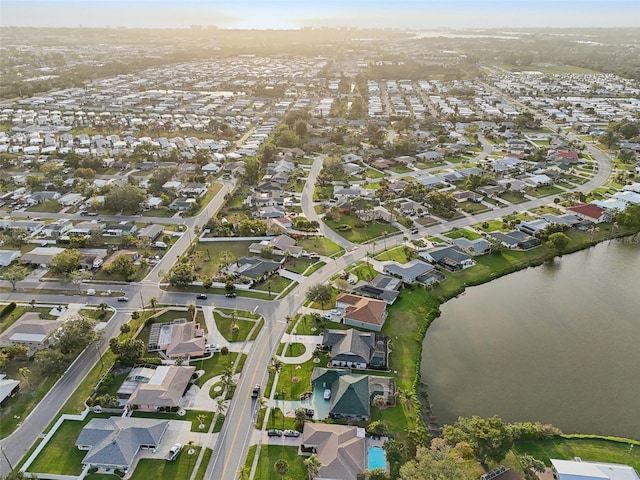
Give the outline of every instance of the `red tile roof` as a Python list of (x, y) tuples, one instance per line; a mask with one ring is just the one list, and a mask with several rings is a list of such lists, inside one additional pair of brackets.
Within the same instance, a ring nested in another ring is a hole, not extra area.
[(605, 212), (606, 210), (603, 208), (593, 204), (583, 204), (576, 206), (572, 207), (568, 207), (568, 211), (569, 210), (579, 214), (592, 218), (595, 220), (599, 220)]

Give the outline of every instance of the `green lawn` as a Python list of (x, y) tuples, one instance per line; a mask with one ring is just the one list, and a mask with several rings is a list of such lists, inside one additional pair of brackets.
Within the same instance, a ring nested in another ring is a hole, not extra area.
[(360, 262), (349, 272), (356, 275), (357, 275), (359, 279), (367, 281), (373, 280), (378, 274), (371, 264), (364, 261), (365, 262)]
[(284, 269), (300, 274), (304, 273), (306, 269), (317, 261), (312, 259), (306, 258), (291, 258), (287, 260), (283, 266)]
[(82, 469), (81, 462), (88, 452), (77, 449), (74, 445), (83, 427), (93, 418), (97, 417), (108, 418), (110, 415), (102, 415), (88, 414), (84, 421), (79, 421), (67, 420), (62, 423), (54, 435), (31, 465), (28, 470), (35, 473), (47, 473), (65, 475), (78, 475)]
[(374, 179), (381, 178), (385, 177), (387, 175), (385, 173), (375, 169), (368, 167), (364, 172), (366, 177)]
[(542, 197), (546, 196), (555, 195), (566, 191), (556, 186), (539, 186), (538, 188), (532, 189), (528, 192), (531, 196), (538, 197)]
[(305, 353), (306, 349), (305, 345), (301, 343), (290, 343), (286, 348), (284, 352), (284, 356), (287, 357), (297, 357)]
[(474, 214), (482, 213), (483, 212), (490, 211), (490, 209), (481, 203), (477, 202), (466, 201), (458, 204), (458, 208), (463, 211), (467, 213)]
[[(397, 247), (383, 251), (375, 256), (375, 259), (381, 261), (394, 261), (403, 264), (408, 262), (412, 259), (407, 256), (407, 250), (402, 245)], [(414, 250), (409, 250), (412, 252)]]
[(315, 363), (312, 359), (304, 363), (300, 364), (300, 368), (295, 368), (299, 365), (291, 364), (283, 364), (280, 371), (279, 379), (276, 392), (280, 392), (279, 398), (291, 400), (299, 400), (300, 394), (311, 390), (310, 377), (314, 367), (323, 364), (327, 362)]
[(457, 229), (444, 233), (443, 235), (449, 238), (454, 239), (461, 238), (463, 237), (469, 240), (475, 240), (483, 237), (481, 235), (475, 232), (465, 229)]
[(546, 440), (522, 441), (516, 442), (513, 449), (519, 454), (529, 454), (540, 460), (544, 461), (546, 465), (550, 466), (550, 458), (569, 460), (578, 457), (585, 461), (594, 461), (610, 463), (626, 464), (632, 466), (636, 471), (640, 471), (640, 446), (637, 442), (632, 451), (628, 442), (599, 439), (588, 439), (559, 437)]
[[(181, 416), (176, 413), (153, 412), (135, 411), (132, 414), (133, 417), (161, 419), (166, 420), (178, 420), (191, 422), (191, 432), (207, 432), (214, 417), (214, 412), (195, 410), (186, 410), (185, 416)], [(205, 425), (201, 430), (199, 427), (200, 425), (199, 414), (204, 416), (202, 425)]]
[(254, 480), (271, 480), (279, 478), (274, 468), (275, 462), (280, 459), (284, 459), (288, 462), (289, 468), (285, 478), (298, 479), (305, 479), (308, 477), (306, 468), (303, 462), (305, 457), (300, 456), (296, 447), (288, 447), (276, 445), (268, 445), (266, 444), (261, 447), (260, 455), (255, 473)]
[(303, 248), (308, 252), (313, 252), (325, 256), (332, 256), (344, 253), (344, 249), (329, 239), (325, 237), (314, 236), (306, 239), (301, 239), (297, 241), (297, 245)]
[(143, 217), (151, 217), (168, 218), (173, 216), (176, 212), (166, 207), (161, 207), (159, 208), (145, 210), (141, 213)]
[[(141, 459), (138, 464), (133, 474), (130, 478), (133, 480), (145, 480), (154, 479), (163, 480), (186, 479), (190, 478), (191, 473), (194, 467), (200, 451), (200, 447), (194, 447), (195, 453), (190, 456), (187, 451), (188, 447), (185, 446), (180, 454), (174, 461), (170, 462), (163, 459)], [(203, 458), (203, 463), (198, 472), (197, 479), (203, 479), (206, 466), (211, 455), (211, 450), (207, 449)]]
[(49, 213), (58, 213), (63, 208), (62, 205), (55, 200), (49, 200), (38, 204), (36, 204), (24, 210), (30, 212)]
[(362, 243), (374, 239), (382, 238), (384, 234), (391, 235), (399, 231), (396, 227), (387, 223), (380, 223), (376, 221), (364, 223), (350, 215), (341, 215), (338, 222), (331, 220), (324, 220), (328, 226), (349, 241), (356, 243)]
[(249, 241), (226, 241), (224, 242), (216, 242), (196, 243), (195, 250), (202, 252), (203, 263), (202, 268), (198, 273), (201, 278), (210, 278), (217, 273), (221, 266), (223, 261), (220, 257), (221, 252), (231, 252), (234, 258), (227, 259), (227, 262), (231, 262), (241, 257), (249, 255), (248, 246), (255, 242)]
[(517, 204), (520, 203), (527, 201), (526, 197), (520, 194), (516, 193), (508, 192), (504, 192), (499, 195), (501, 199), (508, 201), (508, 202)]
[[(248, 335), (256, 322), (251, 320), (247, 320), (235, 317), (235, 319), (231, 316), (221, 316), (218, 312), (214, 312), (214, 316), (218, 329), (227, 341), (232, 342), (240, 342), (246, 340)], [(235, 334), (232, 330), (232, 324), (236, 324), (239, 328)]]
[[(229, 364), (234, 365), (239, 352), (229, 352), (229, 355), (216, 354), (208, 359), (198, 360), (191, 363), (198, 370), (202, 369), (206, 372), (195, 382), (200, 387), (209, 379), (222, 374), (225, 368)], [(246, 357), (246, 354), (240, 354), (241, 356), (239, 365), (236, 373), (242, 370), (242, 366)]]

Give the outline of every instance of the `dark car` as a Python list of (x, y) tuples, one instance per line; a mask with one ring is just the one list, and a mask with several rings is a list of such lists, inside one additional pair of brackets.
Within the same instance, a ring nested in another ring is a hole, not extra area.
[(206, 294), (200, 293), (201, 294), (197, 294), (196, 298), (199, 299), (206, 299), (208, 298)]
[(305, 413), (307, 417), (312, 418), (314, 416), (315, 412), (313, 409), (309, 408), (305, 408)]
[(275, 429), (269, 429), (267, 432), (268, 437), (281, 437), (283, 433), (281, 430)]
[(228, 298), (236, 298), (236, 293), (227, 293), (225, 296)]
[(117, 298), (117, 301), (120, 302), (126, 302), (130, 299), (126, 296), (121, 296)]

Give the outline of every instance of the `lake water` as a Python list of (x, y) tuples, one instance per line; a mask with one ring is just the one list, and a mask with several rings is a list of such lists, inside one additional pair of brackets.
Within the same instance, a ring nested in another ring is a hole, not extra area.
[(539, 421), (556, 425), (566, 433), (576, 432), (619, 436), (640, 439), (640, 245), (625, 241), (606, 242), (587, 250), (564, 256), (541, 266), (524, 270), (467, 290), (464, 294), (442, 305), (442, 315), (432, 323), (423, 342), (422, 379), (427, 385), (434, 416), (439, 425), (451, 423), (459, 416), (499, 414), (504, 421)]

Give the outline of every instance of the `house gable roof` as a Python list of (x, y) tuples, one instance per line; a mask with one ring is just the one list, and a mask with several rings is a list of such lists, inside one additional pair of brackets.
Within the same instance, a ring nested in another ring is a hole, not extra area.
[(356, 321), (378, 325), (382, 325), (386, 317), (386, 302), (380, 300), (363, 297), (346, 293), (340, 293), (336, 299), (336, 303), (343, 303), (347, 305), (344, 317)]

